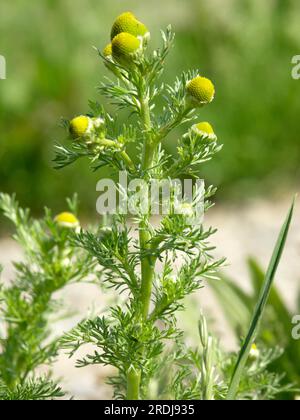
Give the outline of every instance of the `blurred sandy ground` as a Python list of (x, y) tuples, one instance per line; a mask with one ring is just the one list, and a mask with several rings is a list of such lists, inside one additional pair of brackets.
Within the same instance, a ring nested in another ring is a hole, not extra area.
[[(219, 230), (214, 239), (214, 243), (217, 247), (217, 255), (228, 257), (228, 266), (223, 270), (247, 290), (250, 286), (249, 277), (245, 261), (248, 256), (255, 256), (264, 268), (268, 263), (281, 225), (289, 208), (291, 195), (268, 201), (258, 200), (250, 202), (242, 207), (232, 206), (222, 206), (212, 209), (206, 219), (206, 224), (216, 226)], [(103, 399), (111, 397), (110, 390), (105, 384), (105, 378), (110, 370), (99, 366), (78, 369), (74, 367), (75, 360), (69, 360), (66, 355), (61, 355), (55, 366), (55, 375), (62, 378), (62, 386), (76, 399)], [(180, 316), (180, 323), (187, 332), (187, 342), (193, 345), (196, 341), (197, 322), (198, 316), (194, 315), (202, 308), (211, 319), (216, 333), (220, 338), (224, 347), (231, 349), (235, 347), (234, 339), (208, 287), (202, 290), (189, 302), (190, 310)], [(277, 277), (276, 282), (290, 308), (295, 308), (295, 304), (299, 287), (300, 274), (299, 270), (300, 248), (300, 207), (298, 204), (295, 214), (290, 234)], [(67, 288), (64, 292), (65, 307), (77, 314), (68, 319), (58, 321), (56, 325), (56, 333), (61, 333), (68, 330), (87, 314), (95, 310), (100, 311), (111, 301), (112, 297), (102, 295), (96, 287), (89, 285), (76, 285)], [(12, 278), (13, 274), (12, 260), (18, 260), (21, 256), (21, 252), (11, 239), (0, 240), (0, 262), (4, 267), (3, 279)], [(87, 349), (82, 349), (81, 354), (86, 354)]]

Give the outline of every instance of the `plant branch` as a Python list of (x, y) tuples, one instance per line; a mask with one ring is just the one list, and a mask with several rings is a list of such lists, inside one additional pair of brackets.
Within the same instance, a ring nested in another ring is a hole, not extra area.
[[(141, 117), (145, 133), (143, 155), (142, 170), (146, 171), (152, 167), (156, 146), (153, 144), (151, 135), (149, 134), (151, 129), (151, 120), (149, 103), (149, 99), (145, 96), (143, 83), (142, 81), (140, 89), (140, 95)], [(146, 320), (148, 316), (151, 298), (153, 277), (154, 273), (155, 259), (151, 256), (141, 256), (141, 271), (142, 275), (141, 290), (141, 315), (143, 320)], [(149, 248), (150, 246), (151, 235), (148, 228), (149, 215), (147, 219), (140, 223), (139, 232), (141, 253)]]

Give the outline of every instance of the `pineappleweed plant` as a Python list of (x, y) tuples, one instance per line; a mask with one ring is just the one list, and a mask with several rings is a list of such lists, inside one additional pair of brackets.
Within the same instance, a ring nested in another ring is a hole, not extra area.
[[(143, 213), (137, 203), (133, 224), (128, 224), (128, 217), (119, 213), (114, 215), (109, 226), (78, 233), (73, 238), (73, 245), (83, 249), (101, 265), (103, 285), (117, 290), (118, 302), (104, 315), (83, 321), (64, 337), (62, 344), (72, 355), (84, 344), (95, 344), (96, 351), (77, 362), (78, 367), (94, 364), (110, 365), (116, 368), (116, 375), (109, 379), (116, 398), (136, 399), (155, 398), (194, 399), (225, 399), (228, 388), (228, 381), (234, 368), (234, 360), (230, 356), (223, 359), (215, 341), (208, 333), (205, 319), (201, 316), (200, 325), (201, 351), (186, 349), (182, 341), (183, 334), (177, 326), (177, 312), (184, 309), (184, 298), (200, 288), (204, 279), (216, 279), (218, 269), (225, 260), (215, 260), (212, 255), (213, 248), (208, 241), (215, 229), (189, 223), (190, 216), (200, 192), (195, 189), (192, 203), (182, 203), (189, 210), (179, 214), (174, 211), (174, 202), (171, 202), (169, 214), (162, 216), (158, 227), (151, 223), (151, 204), (148, 200), (147, 211)], [(111, 42), (98, 54), (113, 76), (100, 85), (100, 93), (110, 100), (118, 109), (128, 111), (130, 117), (125, 124), (118, 124), (118, 115), (110, 116), (99, 103), (90, 103), (91, 112), (64, 123), (69, 132), (70, 145), (57, 145), (56, 166), (62, 168), (83, 157), (88, 157), (92, 171), (108, 166), (119, 172), (126, 172), (129, 180), (142, 179), (149, 187), (153, 180), (171, 180), (177, 178), (199, 180), (199, 166), (212, 158), (221, 149), (211, 124), (197, 120), (199, 111), (214, 100), (215, 90), (213, 83), (198, 71), (183, 73), (175, 82), (174, 86), (167, 86), (160, 82), (166, 59), (175, 38), (171, 28), (162, 33), (163, 45), (154, 51), (150, 49), (150, 34), (146, 26), (128, 11), (117, 18), (111, 30)], [(275, 396), (280, 380), (263, 376), (266, 364), (276, 356), (268, 353), (247, 378), (240, 396), (247, 398), (252, 388)], [(232, 383), (231, 397), (235, 398), (242, 371), (247, 373), (245, 358), (249, 354), (256, 323), (242, 352)], [(186, 134), (178, 140), (177, 157), (169, 156), (164, 149), (165, 138), (183, 123), (187, 128)], [(204, 191), (204, 211), (211, 207), (210, 199), (216, 191), (212, 186)], [(165, 102), (164, 108), (158, 109), (157, 100), (161, 96)], [(219, 365), (222, 379), (217, 378), (215, 364)]]

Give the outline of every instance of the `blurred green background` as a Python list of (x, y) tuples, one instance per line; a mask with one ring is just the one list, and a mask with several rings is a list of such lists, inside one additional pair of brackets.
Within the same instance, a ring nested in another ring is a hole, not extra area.
[[(95, 187), (99, 174), (90, 174), (84, 161), (64, 171), (54, 171), (52, 163), (54, 141), (64, 139), (65, 133), (58, 127), (61, 116), (68, 118), (88, 110), (88, 99), (99, 99), (96, 87), (107, 72), (91, 46), (103, 47), (108, 41), (111, 25), (116, 15), (130, 9), (150, 28), (154, 45), (159, 42), (159, 30), (171, 23), (177, 35), (176, 45), (168, 61), (165, 76), (170, 83), (183, 69), (198, 68), (215, 82), (217, 90), (216, 102), (203, 110), (201, 119), (211, 121), (225, 146), (223, 152), (203, 169), (203, 176), (220, 187), (218, 199), (227, 200), (246, 198), (255, 194), (269, 194), (294, 187), (300, 175), (300, 143), (299, 139), (300, 109), (300, 81), (291, 79), (292, 57), (300, 53), (300, 0), (154, 0), (147, 2), (136, 1), (80, 0), (6, 0), (1, 2), (0, 19), (0, 54), (5, 56), (7, 61), (7, 80), (0, 80), (0, 191), (16, 192), (21, 204), (31, 206), (37, 213), (45, 205), (61, 210), (64, 205), (64, 197), (79, 191), (83, 211), (95, 215), (96, 194)], [(174, 135), (168, 142), (168, 147), (175, 150), (176, 139)]]

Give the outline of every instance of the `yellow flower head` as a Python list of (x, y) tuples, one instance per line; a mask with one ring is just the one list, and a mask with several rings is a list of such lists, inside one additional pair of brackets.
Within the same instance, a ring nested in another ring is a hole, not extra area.
[(130, 12), (126, 12), (117, 17), (112, 27), (111, 34), (111, 41), (119, 34), (125, 32), (130, 34), (136, 37), (147, 37), (149, 34), (147, 27), (141, 22), (137, 20), (135, 16)]
[(63, 212), (56, 216), (54, 220), (59, 226), (67, 228), (76, 228), (80, 226), (79, 221), (76, 217), (76, 216), (71, 213), (67, 212)]
[(211, 140), (216, 140), (217, 138), (214, 132), (214, 130), (210, 123), (206, 122), (203, 122), (193, 125), (192, 129), (194, 133), (195, 133), (201, 137), (206, 137)]
[(69, 130), (72, 137), (74, 139), (80, 138), (89, 133), (91, 129), (91, 121), (89, 117), (85, 116), (78, 116), (70, 121), (70, 123)]
[(213, 101), (215, 94), (215, 88), (212, 82), (208, 79), (204, 77), (199, 76), (189, 81), (186, 87), (187, 96), (191, 106), (194, 107), (200, 107)]
[(115, 59), (123, 64), (127, 64), (131, 62), (133, 57), (137, 53), (140, 48), (141, 43), (139, 39), (132, 35), (128, 33), (123, 32), (114, 37), (112, 44), (112, 54)]
[(104, 57), (111, 57), (112, 55), (112, 44), (110, 43), (104, 48), (103, 53)]

